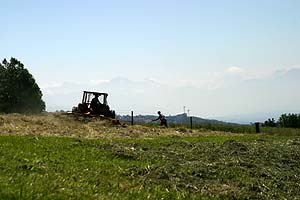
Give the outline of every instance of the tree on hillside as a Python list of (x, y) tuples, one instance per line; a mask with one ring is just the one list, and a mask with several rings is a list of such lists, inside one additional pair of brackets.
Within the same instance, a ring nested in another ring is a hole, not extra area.
[(36, 83), (34, 78), (24, 66), (21, 62), (14, 58), (12, 58), (8, 62), (5, 58), (0, 65), (0, 113), (39, 113), (45, 110), (45, 103), (42, 99), (42, 93), (39, 87)]
[(282, 114), (279, 119), (278, 122), (281, 127), (296, 128), (300, 128), (300, 114)]

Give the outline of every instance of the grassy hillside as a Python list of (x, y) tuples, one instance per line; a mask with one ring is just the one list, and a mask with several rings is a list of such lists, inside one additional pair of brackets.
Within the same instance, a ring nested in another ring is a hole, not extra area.
[(128, 126), (125, 127), (113, 125), (110, 121), (93, 118), (85, 118), (79, 115), (63, 114), (53, 114), (31, 115), (10, 114), (12, 115), (0, 115), (0, 133), (3, 135), (26, 135), (49, 136), (81, 137), (88, 138), (111, 138), (152, 137), (174, 135), (195, 135), (203, 133), (203, 131), (190, 131), (185, 128), (166, 129), (151, 125), (151, 127), (142, 125)]
[(247, 134), (235, 134), (216, 131), (208, 131), (203, 128), (191, 131), (183, 127), (167, 129), (152, 126), (148, 127), (140, 125), (123, 127), (113, 125), (109, 122), (92, 119), (88, 120), (84, 118), (50, 114), (37, 116), (9, 115), (0, 116), (0, 193), (0, 199), (202, 199), (296, 199), (300, 197), (300, 134), (294, 133), (281, 133)]

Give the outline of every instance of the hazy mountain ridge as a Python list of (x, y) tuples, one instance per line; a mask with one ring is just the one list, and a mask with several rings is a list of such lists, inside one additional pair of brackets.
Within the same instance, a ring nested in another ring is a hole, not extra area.
[[(129, 114), (132, 109), (136, 114), (155, 113), (160, 110), (166, 115), (173, 115), (180, 112), (184, 106), (191, 110), (191, 114), (197, 116), (210, 116), (208, 118), (214, 118), (222, 120), (243, 123), (248, 123), (261, 120), (270, 117), (276, 117), (279, 113), (300, 111), (300, 94), (298, 93), (300, 82), (300, 69), (296, 68), (281, 72), (275, 72), (271, 77), (263, 79), (254, 79), (235, 82), (229, 86), (209, 90), (192, 86), (175, 86), (163, 84), (156, 81), (150, 80), (133, 81), (123, 77), (118, 77), (109, 81), (103, 81), (95, 84), (89, 83), (82, 84), (76, 83), (65, 83), (58, 86), (44, 88), (43, 91), (48, 111), (61, 110), (69, 110), (80, 102), (83, 90), (100, 91), (109, 93), (108, 101), (111, 108), (115, 110), (117, 114)], [(261, 113), (265, 113), (262, 117)]]
[[(190, 118), (186, 113), (182, 113), (184, 114), (181, 114), (166, 116), (167, 121), (170, 123), (185, 124), (183, 123), (189, 124), (190, 122)], [(198, 117), (194, 117), (193, 115), (192, 120), (193, 124), (229, 124), (229, 123), (213, 119), (206, 119)], [(157, 119), (158, 116), (156, 115), (138, 115), (134, 116), (134, 122), (144, 123), (148, 123), (153, 121), (151, 120)], [(122, 121), (129, 122), (130, 122), (132, 117), (129, 115), (118, 115), (117, 118), (118, 119)]]

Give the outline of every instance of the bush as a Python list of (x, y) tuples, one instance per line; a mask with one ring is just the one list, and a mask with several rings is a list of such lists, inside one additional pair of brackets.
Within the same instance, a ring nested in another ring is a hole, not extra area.
[(272, 127), (276, 127), (277, 125), (277, 124), (274, 118), (271, 119), (273, 120), (269, 119), (268, 120), (264, 122), (263, 126)]

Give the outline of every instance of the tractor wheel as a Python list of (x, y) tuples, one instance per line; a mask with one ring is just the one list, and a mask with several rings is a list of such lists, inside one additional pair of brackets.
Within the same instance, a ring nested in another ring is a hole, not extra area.
[(88, 111), (88, 107), (86, 103), (81, 104), (83, 103), (79, 103), (78, 105), (78, 109), (80, 113), (84, 113)]
[(109, 112), (111, 112), (111, 118), (115, 119), (116, 115), (115, 116), (115, 111), (113, 110)]

